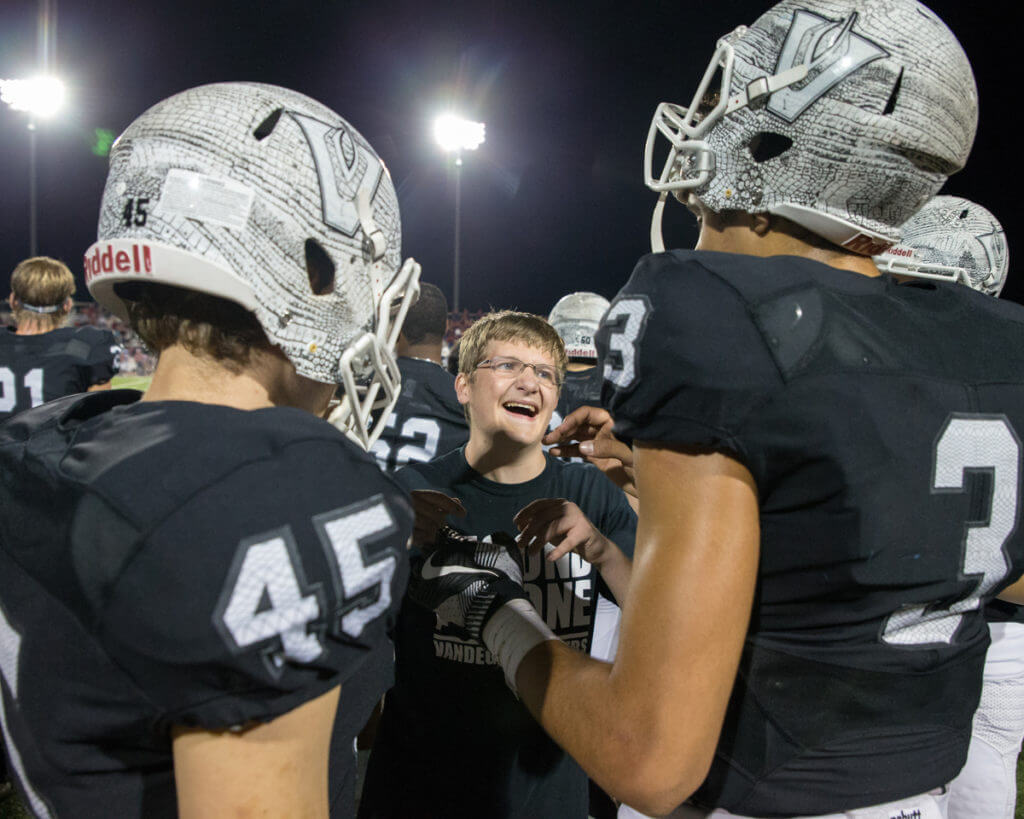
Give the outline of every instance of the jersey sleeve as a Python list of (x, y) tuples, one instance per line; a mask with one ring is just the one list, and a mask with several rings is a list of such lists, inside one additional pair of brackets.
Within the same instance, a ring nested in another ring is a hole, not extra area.
[(84, 364), (86, 375), (87, 387), (108, 382), (119, 370), (118, 357), (122, 350), (122, 344), (113, 331), (94, 328), (89, 328), (89, 351)]
[[(212, 730), (272, 719), (352, 678), (389, 638), (408, 576), (406, 547), (412, 526), (412, 512), (404, 493), (366, 458), (356, 456), (342, 443), (315, 440), (290, 444), (273, 457), (243, 464), (230, 475), (207, 487), (147, 532), (130, 563), (118, 575), (103, 613), (103, 641), (112, 657), (150, 699), (168, 725), (187, 725)], [(173, 483), (173, 471), (149, 479)]]
[(752, 319), (750, 307), (734, 286), (713, 271), (707, 257), (740, 258), (719, 254), (675, 252), (644, 256), (606, 314), (597, 337), (604, 375), (602, 402), (616, 420), (616, 433), (626, 439), (723, 450), (745, 460), (740, 433), (749, 415), (782, 387), (782, 380), (762, 335)]

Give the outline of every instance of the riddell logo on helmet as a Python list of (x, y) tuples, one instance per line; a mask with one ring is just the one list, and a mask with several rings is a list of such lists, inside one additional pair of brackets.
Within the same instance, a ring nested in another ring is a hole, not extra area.
[(842, 246), (852, 252), (867, 256), (872, 256), (881, 254), (891, 247), (891, 243), (885, 241), (878, 238), (869, 236), (862, 233), (842, 243)]
[(886, 252), (885, 254), (906, 257), (913, 257), (914, 253), (913, 249), (896, 246), (892, 246)]
[(145, 245), (132, 244), (130, 250), (124, 249), (115, 251), (112, 245), (107, 245), (105, 250), (97, 246), (91, 255), (86, 255), (84, 259), (84, 266), (87, 284), (95, 278), (109, 273), (132, 273), (142, 275), (152, 275), (153, 271), (151, 248)]

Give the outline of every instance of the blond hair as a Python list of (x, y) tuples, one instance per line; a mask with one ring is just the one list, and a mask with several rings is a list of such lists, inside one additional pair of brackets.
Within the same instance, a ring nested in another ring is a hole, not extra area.
[(11, 290), (14, 297), (12, 308), (15, 323), (20, 325), (26, 322), (32, 322), (52, 330), (64, 324), (69, 311), (64, 309), (65, 302), (75, 293), (75, 281), (72, 273), (63, 262), (49, 257), (39, 256), (26, 259), (19, 263), (11, 274)]
[(468, 376), (484, 358), (487, 346), (491, 341), (518, 342), (542, 350), (550, 355), (559, 374), (559, 383), (564, 379), (568, 362), (562, 338), (546, 319), (538, 315), (516, 311), (507, 310), (486, 314), (474, 323), (461, 337), (459, 352), (459, 372)]
[[(492, 341), (522, 343), (541, 350), (550, 355), (558, 372), (558, 383), (563, 383), (568, 362), (562, 338), (546, 319), (538, 315), (516, 311), (507, 310), (486, 314), (474, 323), (462, 336), (459, 343), (459, 373), (471, 380), (475, 370), (485, 356), (488, 344)], [(470, 420), (469, 406), (465, 403), (463, 410), (466, 420)]]

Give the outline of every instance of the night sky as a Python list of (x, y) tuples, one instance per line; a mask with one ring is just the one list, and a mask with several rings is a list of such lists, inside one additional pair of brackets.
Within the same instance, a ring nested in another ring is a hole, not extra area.
[[(612, 297), (645, 251), (654, 196), (642, 184), (643, 148), (651, 116), (660, 100), (688, 103), (720, 35), (755, 19), (769, 4), (745, 0), (558, 3), (493, 0), (470, 2), (307, 0), (269, 2), (61, 0), (57, 30), (57, 69), (69, 87), (69, 103), (62, 115), (39, 130), (39, 251), (66, 260), (81, 280), (81, 255), (93, 240), (107, 160), (91, 153), (97, 127), (119, 132), (148, 106), (177, 91), (209, 81), (246, 80), (276, 83), (306, 93), (336, 110), (364, 134), (389, 166), (398, 191), (403, 220), (403, 251), (422, 262), (424, 280), (439, 284), (451, 298), (454, 205), (453, 170), (430, 136), (432, 117), (446, 107), (487, 123), (487, 143), (466, 157), (462, 178), (462, 305), (470, 308), (513, 307), (544, 313), (565, 292), (590, 289)], [(930, 4), (957, 34), (974, 66), (982, 106), (978, 134), (969, 164), (942, 192), (973, 198), (993, 211), (1013, 238), (1020, 223), (1019, 92), (1011, 83), (1020, 53), (1021, 10), (1006, 20), (990, 5), (944, 0)], [(28, 140), (24, 116), (0, 105), (2, 196), (0, 200), (0, 264), (7, 272), (28, 253)], [(0, 78), (30, 74), (36, 55), (37, 0), (4, 0), (0, 6)], [(697, 236), (691, 216), (670, 202), (665, 234), (669, 246), (691, 246)], [(1015, 279), (1012, 266), (1004, 297), (1024, 302), (1024, 275)], [(6, 271), (0, 291), (8, 293)]]

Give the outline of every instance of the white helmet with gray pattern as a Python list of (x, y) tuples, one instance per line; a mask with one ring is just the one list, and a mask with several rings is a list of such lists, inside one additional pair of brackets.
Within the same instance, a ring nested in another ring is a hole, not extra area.
[(337, 412), (340, 426), (366, 448), (379, 433), (380, 424), (370, 426), (373, 411), (385, 420), (398, 394), (400, 378), (392, 351), (408, 308), (418, 295), (419, 264), (401, 258), (401, 232), (397, 197), (387, 169), (368, 142), (345, 120), (315, 100), (284, 88), (252, 83), (224, 83), (196, 87), (163, 100), (138, 117), (113, 145), (96, 241), (85, 257), (87, 285), (96, 300), (122, 318), (127, 316), (125, 283), (158, 283), (198, 291), (237, 303), (254, 314), (271, 342), (279, 347), (301, 375), (320, 382), (343, 384), (345, 395)]
[(1008, 247), (1002, 226), (986, 208), (963, 198), (950, 196), (936, 196), (902, 226), (902, 241), (875, 258), (876, 265), (882, 270), (907, 276), (959, 282), (989, 295), (998, 296), (1003, 287), (1008, 268)]
[[(669, 191), (686, 202), (691, 195), (713, 212), (731, 210), (782, 215), (834, 244), (860, 254), (873, 256), (899, 240), (899, 226), (936, 193), (947, 177), (965, 164), (977, 126), (977, 94), (971, 67), (957, 39), (934, 13), (914, 0), (782, 0), (753, 23), (722, 38), (689, 107), (662, 102), (655, 113), (645, 147), (645, 183), (660, 195), (651, 230), (652, 248), (662, 250), (661, 213)], [(654, 172), (654, 154), (659, 133), (670, 141), (668, 156), (660, 173)]]
[(555, 305), (548, 316), (548, 321), (562, 338), (569, 358), (597, 361), (598, 355), (594, 339), (601, 320), (609, 306), (608, 300), (598, 294), (591, 292), (574, 292), (562, 297)]

